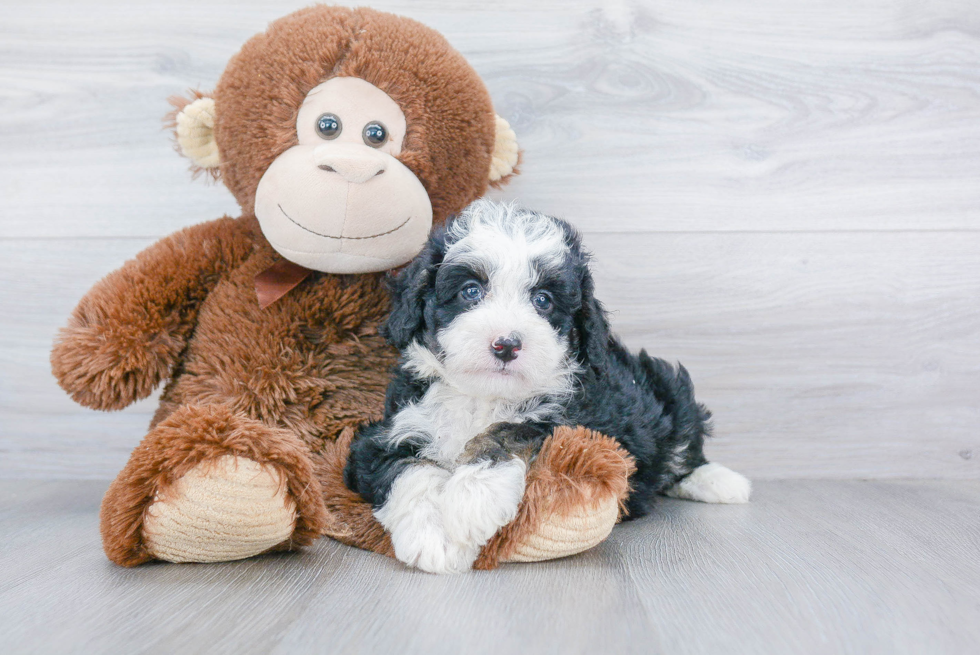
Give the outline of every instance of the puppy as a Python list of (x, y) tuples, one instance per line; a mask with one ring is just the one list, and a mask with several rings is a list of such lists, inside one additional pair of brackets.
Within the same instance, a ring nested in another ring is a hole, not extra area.
[(526, 467), (556, 425), (581, 425), (616, 438), (637, 461), (627, 505), (629, 519), (646, 515), (657, 493), (718, 504), (747, 502), (751, 485), (745, 477), (706, 460), (701, 449), (709, 430), (710, 411), (696, 402), (688, 371), (641, 353), (632, 355), (610, 331), (602, 306), (596, 300), (586, 252), (576, 231), (564, 221), (510, 205), (480, 199), (431, 237), (424, 249), (406, 269), (389, 280), (394, 303), (384, 334), (404, 355), (388, 389), (384, 420), (359, 430), (345, 472), (345, 483), (373, 505), (376, 518), (390, 532), (397, 559), (428, 572), (457, 572), (469, 569), (483, 546), (498, 529), (514, 519), (524, 492)]

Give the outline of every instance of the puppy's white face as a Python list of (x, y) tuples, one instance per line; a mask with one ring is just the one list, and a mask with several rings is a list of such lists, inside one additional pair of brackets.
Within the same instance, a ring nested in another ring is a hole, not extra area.
[(542, 395), (568, 392), (575, 363), (569, 352), (568, 336), (556, 320), (568, 291), (556, 288), (556, 282), (565, 271), (569, 251), (564, 230), (558, 222), (546, 216), (488, 202), (477, 202), (456, 219), (447, 232), (445, 256), (436, 273), (434, 295), (425, 311), (430, 333), (426, 349), (417, 345), (409, 350), (409, 365), (425, 376), (436, 375), (466, 395), (515, 401)]

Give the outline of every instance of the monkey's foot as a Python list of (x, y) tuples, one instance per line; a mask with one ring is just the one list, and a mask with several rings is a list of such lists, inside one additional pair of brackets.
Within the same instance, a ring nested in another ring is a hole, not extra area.
[(621, 507), (628, 493), (628, 479), (634, 468), (633, 460), (614, 439), (582, 428), (560, 427), (547, 440), (529, 470), (525, 495), (516, 519), (498, 532), (487, 545), (473, 567), (479, 569), (493, 569), (501, 562), (532, 562), (559, 558), (579, 553), (594, 547), (608, 536), (619, 519)]
[(503, 561), (508, 562), (532, 562), (560, 558), (583, 552), (597, 545), (608, 537), (619, 518), (619, 500), (609, 498), (599, 501), (596, 505), (573, 508), (565, 514), (557, 513), (547, 513), (538, 525), (537, 529), (516, 542), (514, 549)]
[(107, 491), (100, 510), (104, 551), (111, 560), (123, 566), (133, 566), (154, 559), (176, 562), (213, 562), (240, 559), (271, 550), (289, 550), (310, 543), (325, 530), (329, 522), (309, 451), (302, 441), (289, 431), (270, 427), (235, 413), (221, 405), (181, 407), (154, 428), (132, 454), (129, 462)]
[(286, 490), (284, 476), (272, 466), (264, 466), (247, 458), (226, 455), (197, 465), (175, 483), (163, 497), (157, 497), (147, 508), (143, 526), (143, 540), (149, 554), (158, 559), (173, 562), (212, 562), (242, 559), (265, 552), (287, 541), (294, 531), (296, 523), (296, 504)]

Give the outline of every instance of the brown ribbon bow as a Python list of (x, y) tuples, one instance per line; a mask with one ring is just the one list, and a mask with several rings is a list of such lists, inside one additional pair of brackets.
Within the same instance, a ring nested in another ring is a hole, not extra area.
[(255, 276), (254, 281), (255, 288), (260, 308), (265, 309), (292, 290), (312, 273), (311, 270), (287, 260), (282, 259)]

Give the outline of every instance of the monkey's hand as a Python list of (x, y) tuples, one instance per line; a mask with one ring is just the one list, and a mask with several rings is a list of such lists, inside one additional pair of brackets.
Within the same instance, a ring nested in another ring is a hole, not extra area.
[(149, 395), (162, 380), (168, 377), (195, 326), (199, 307), (224, 273), (244, 260), (252, 251), (251, 240), (244, 228), (231, 218), (224, 218), (187, 228), (158, 241), (99, 282), (85, 295), (57, 335), (51, 357), (52, 370), (59, 383), (77, 403), (96, 409), (107, 410), (120, 409)]

